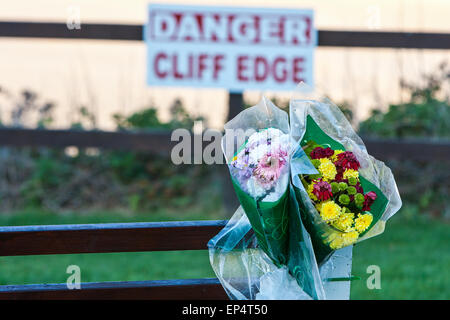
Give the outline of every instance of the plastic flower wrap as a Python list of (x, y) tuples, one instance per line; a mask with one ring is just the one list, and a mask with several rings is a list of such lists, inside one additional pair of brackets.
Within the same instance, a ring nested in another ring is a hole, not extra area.
[[(295, 194), (290, 181), (290, 159), (297, 149), (301, 150), (291, 138), (287, 113), (276, 107), (268, 100), (264, 98), (259, 104), (243, 111), (225, 125), (225, 135), (222, 141), (222, 147), (229, 169), (233, 185), (241, 206), (223, 230), (209, 242), (211, 265), (231, 299), (324, 299), (324, 292), (313, 250), (311, 240), (302, 223)], [(315, 168), (305, 159), (306, 170), (301, 172), (311, 172)], [(297, 162), (299, 168), (303, 165)]]
[(290, 99), (290, 116), (292, 136), (303, 149), (316, 170), (314, 173), (306, 174), (299, 172), (292, 172), (294, 188), (300, 207), (304, 224), (311, 236), (317, 260), (320, 266), (329, 258), (334, 251), (384, 232), (386, 221), (400, 209), (401, 201), (392, 172), (385, 164), (369, 155), (362, 141), (338, 107), (326, 99), (314, 99)]

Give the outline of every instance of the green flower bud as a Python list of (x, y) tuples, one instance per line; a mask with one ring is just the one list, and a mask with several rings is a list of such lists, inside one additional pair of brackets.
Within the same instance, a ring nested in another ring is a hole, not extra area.
[(357, 193), (355, 196), (355, 202), (357, 205), (357, 207), (360, 203), (361, 205), (361, 209), (363, 204), (365, 199), (364, 200), (364, 195), (360, 193)]
[(357, 192), (356, 188), (352, 186), (350, 187), (348, 187), (347, 190), (348, 194), (351, 195), (355, 195)]
[(335, 194), (339, 192), (340, 191), (339, 184), (336, 182), (332, 182), (331, 185), (332, 193)]
[(316, 159), (312, 159), (311, 162), (314, 166), (316, 168), (318, 168), (319, 167), (321, 163), (320, 164), (320, 160)]
[(356, 207), (361, 210), (363, 207), (363, 203), (356, 203)]
[(355, 186), (357, 184), (358, 180), (354, 177), (350, 177), (348, 180), (348, 182), (351, 186)]
[(338, 199), (340, 203), (344, 205), (348, 205), (350, 203), (350, 199), (348, 195), (344, 194), (340, 195)]
[(322, 178), (321, 174), (310, 174), (309, 176), (311, 180), (319, 179)]
[(348, 186), (347, 183), (343, 182), (340, 182), (339, 184), (339, 188), (342, 192), (343, 191), (347, 190)]

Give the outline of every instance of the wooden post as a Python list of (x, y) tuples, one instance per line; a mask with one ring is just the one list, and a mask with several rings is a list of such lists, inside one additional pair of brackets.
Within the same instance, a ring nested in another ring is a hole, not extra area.
[(241, 92), (229, 92), (229, 108), (228, 112), (227, 121), (232, 119), (233, 118), (240, 112), (243, 110), (243, 93)]
[[(223, 165), (221, 169), (223, 197), (223, 201), (228, 215), (230, 217), (238, 207), (240, 205), (235, 193), (232, 185), (229, 171), (227, 165)], [(237, 114), (243, 110), (243, 92), (229, 92), (229, 106), (228, 113), (226, 121), (233, 119)]]

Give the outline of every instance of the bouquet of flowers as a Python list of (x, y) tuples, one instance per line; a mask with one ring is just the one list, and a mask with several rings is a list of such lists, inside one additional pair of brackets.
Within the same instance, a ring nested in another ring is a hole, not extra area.
[(234, 156), (229, 164), (233, 185), (248, 217), (258, 238), (259, 246), (273, 258), (277, 264), (284, 264), (287, 260), (287, 235), (288, 212), (287, 207), (288, 195), (290, 140), (289, 135), (276, 128), (269, 127), (251, 134), (246, 143), (242, 145), (239, 152)]
[[(349, 280), (349, 273), (342, 277), (335, 277), (333, 262), (339, 257), (333, 254), (342, 248), (384, 232), (385, 222), (401, 208), (401, 202), (394, 178), (389, 168), (369, 155), (363, 143), (338, 107), (326, 99), (290, 99), (290, 120), (286, 113), (264, 98), (258, 105), (243, 111), (225, 125), (226, 132), (222, 142), (222, 147), (229, 169), (234, 188), (241, 205), (223, 230), (208, 243), (211, 265), (229, 296), (234, 299), (325, 299), (330, 287), (324, 282)], [(343, 257), (348, 250), (342, 249)]]
[(327, 260), (335, 250), (348, 246), (383, 232), (386, 221), (401, 208), (401, 201), (395, 181), (391, 171), (384, 163), (375, 159), (369, 155), (363, 143), (338, 107), (327, 98), (313, 100), (291, 99), (290, 111), (292, 134), (297, 142), (304, 150), (312, 164), (316, 169), (315, 173), (309, 174), (293, 173), (295, 190), (305, 226), (311, 236), (317, 261), (320, 267)]
[[(323, 289), (310, 238), (303, 226), (294, 192), (290, 182), (290, 158), (296, 148), (300, 149), (291, 138), (287, 113), (276, 107), (268, 100), (264, 98), (258, 105), (245, 110), (225, 125), (225, 135), (222, 141), (222, 147), (229, 169), (233, 185), (241, 206), (225, 228), (209, 243), (211, 263), (217, 275), (230, 297), (238, 299), (273, 298), (280, 298), (282, 293), (284, 298), (323, 298)], [(275, 283), (279, 284), (284, 283), (294, 289), (281, 291), (266, 283)], [(310, 163), (310, 167), (308, 172), (315, 170)]]
[(373, 222), (373, 216), (370, 212), (371, 206), (377, 198), (377, 193), (373, 191), (365, 193), (360, 181), (358, 169), (360, 165), (354, 154), (350, 151), (334, 150), (328, 147), (324, 148), (311, 141), (311, 146), (307, 148), (307, 154), (314, 166), (318, 169), (319, 173), (311, 175), (303, 175), (302, 181), (321, 218), (329, 225), (341, 232), (340, 234), (334, 234), (328, 238), (330, 249), (338, 249), (356, 242), (360, 234), (365, 232)]

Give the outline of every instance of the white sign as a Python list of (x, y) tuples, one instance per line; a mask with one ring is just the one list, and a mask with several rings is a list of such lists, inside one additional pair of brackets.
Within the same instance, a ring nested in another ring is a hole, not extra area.
[(164, 86), (212, 87), (227, 89), (237, 92), (247, 89), (272, 90), (292, 90), (301, 80), (313, 86), (313, 53), (316, 42), (316, 33), (313, 25), (313, 11), (311, 10), (197, 6), (149, 4), (148, 22), (144, 30), (144, 37), (147, 43), (148, 59), (147, 83), (151, 85)]

